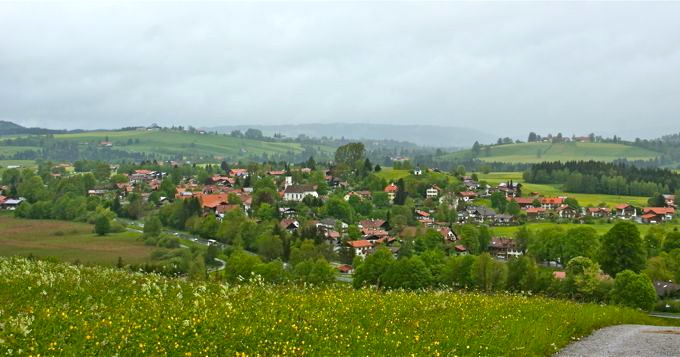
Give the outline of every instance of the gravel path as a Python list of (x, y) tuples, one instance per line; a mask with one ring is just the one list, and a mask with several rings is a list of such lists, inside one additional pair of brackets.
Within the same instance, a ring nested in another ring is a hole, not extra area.
[(643, 325), (620, 325), (604, 328), (596, 331), (591, 335), (579, 341), (572, 343), (556, 354), (557, 357), (574, 356), (632, 356), (637, 357), (680, 356), (680, 327), (655, 326)]

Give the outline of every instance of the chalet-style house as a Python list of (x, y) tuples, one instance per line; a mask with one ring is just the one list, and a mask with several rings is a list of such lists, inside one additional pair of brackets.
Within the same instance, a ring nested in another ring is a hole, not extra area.
[(358, 256), (364, 258), (368, 255), (373, 251), (373, 245), (370, 241), (366, 240), (357, 240), (355, 241), (348, 241), (347, 244), (352, 248), (355, 250), (355, 256)]
[(497, 214), (494, 218), (494, 225), (503, 226), (512, 225), (516, 223), (516, 221), (515, 216), (508, 214)]
[(352, 197), (357, 197), (361, 200), (371, 199), (372, 198), (372, 194), (371, 192), (366, 190), (361, 190), (363, 191), (351, 191), (348, 193), (343, 197), (345, 201), (350, 201), (348, 200)]
[(279, 207), (278, 209), (280, 217), (290, 218), (295, 217), (297, 216), (297, 212), (294, 208), (288, 207)]
[(633, 206), (629, 204), (620, 204), (615, 207), (616, 211), (616, 217), (622, 219), (633, 219), (638, 216), (637, 215), (637, 209)]
[(452, 242), (457, 241), (458, 239), (455, 233), (448, 227), (443, 227), (438, 229), (438, 231), (442, 236), (443, 239), (447, 241)]
[(390, 183), (389, 185), (384, 188), (384, 192), (386, 192), (391, 203), (392, 202), (393, 202), (396, 196), (396, 194), (398, 190), (398, 186), (393, 183)]
[(322, 221), (317, 222), (316, 227), (322, 230), (323, 231), (331, 230), (335, 230), (337, 228), (335, 227), (340, 227), (343, 231), (347, 230), (348, 226), (348, 224), (336, 219), (331, 218), (328, 218), (324, 219), (320, 220)]
[(130, 183), (134, 184), (138, 184), (144, 182), (148, 182), (154, 179), (161, 179), (164, 177), (164, 173), (150, 170), (139, 169), (141, 170), (136, 170), (131, 174), (129, 176)]
[(421, 223), (427, 226), (433, 225), (434, 221), (432, 218), (430, 213), (426, 211), (416, 209), (415, 212), (415, 218)]
[(675, 195), (665, 194), (663, 196), (666, 207), (669, 207), (676, 208), (675, 199)]
[(217, 214), (217, 210), (219, 206), (225, 206), (229, 204), (228, 199), (228, 194), (201, 194), (199, 197), (204, 213), (205, 214), (212, 212), (212, 213)]
[(267, 172), (267, 174), (271, 176), (281, 176), (285, 175), (286, 172), (283, 170), (272, 170)]
[(522, 255), (522, 253), (517, 246), (515, 239), (508, 238), (502, 237), (494, 237), (489, 244), (488, 248), (492, 256), (496, 257), (496, 258), (505, 260)]
[(476, 222), (478, 223), (491, 222), (495, 221), (496, 213), (493, 209), (483, 206), (471, 206), (466, 209), (467, 217), (465, 221), (468, 222)]
[(231, 187), (236, 183), (236, 179), (231, 177), (226, 176), (222, 176), (216, 175), (211, 178), (211, 180), (214, 184), (223, 186), (227, 186)]
[(532, 207), (534, 206), (526, 208), (527, 219), (532, 220), (538, 220), (543, 219), (546, 217), (547, 213), (547, 209), (543, 207)]
[(541, 208), (542, 207), (548, 210), (554, 210), (564, 204), (564, 197), (545, 197), (540, 199), (541, 204)]
[(572, 219), (577, 217), (579, 212), (568, 205), (562, 205), (555, 210), (557, 214), (560, 218), (568, 219)]
[(537, 198), (529, 197), (507, 197), (508, 201), (513, 201), (517, 203), (520, 207), (521, 209), (525, 209), (529, 207), (533, 207), (533, 204), (536, 199)]
[(359, 228), (364, 229), (376, 229), (389, 230), (389, 224), (387, 221), (380, 219), (372, 219), (368, 220), (363, 220), (359, 222)]
[(511, 198), (519, 196), (521, 193), (521, 184), (519, 183), (515, 183), (511, 182), (507, 183), (506, 182), (502, 182), (497, 186), (495, 190), (498, 192), (500, 192), (504, 193), (507, 198)]
[(473, 191), (478, 190), (481, 186), (478, 182), (474, 180), (470, 177), (468, 176), (464, 176), (466, 177), (462, 177), (463, 183), (466, 186), (468, 190)]
[(229, 176), (234, 177), (239, 177), (244, 178), (248, 176), (249, 174), (248, 170), (246, 169), (238, 168), (234, 168), (229, 171)]
[(0, 203), (0, 208), (7, 210), (13, 211), (17, 209), (18, 206), (24, 202), (24, 198), (3, 198), (3, 199)]
[(590, 207), (586, 209), (586, 215), (590, 217), (599, 218), (603, 218), (610, 217), (612, 213), (612, 209), (605, 207)]
[(284, 219), (279, 222), (279, 227), (282, 229), (292, 233), (298, 229), (300, 225), (298, 221), (294, 219)]
[(426, 196), (427, 198), (436, 199), (439, 195), (442, 190), (436, 185), (432, 185), (431, 187), (426, 190)]
[(464, 192), (459, 192), (458, 195), (464, 202), (468, 202), (473, 200), (477, 197), (477, 193), (472, 191), (462, 191)]
[(675, 209), (667, 207), (647, 207), (643, 209), (643, 213), (641, 219), (643, 223), (660, 223), (672, 220), (675, 214)]
[(296, 202), (300, 202), (307, 196), (319, 197), (315, 187), (312, 185), (292, 185), (285, 188), (284, 193), (283, 199), (286, 201)]
[(468, 255), (468, 253), (466, 247), (463, 245), (456, 245), (455, 244), (454, 249), (457, 255)]

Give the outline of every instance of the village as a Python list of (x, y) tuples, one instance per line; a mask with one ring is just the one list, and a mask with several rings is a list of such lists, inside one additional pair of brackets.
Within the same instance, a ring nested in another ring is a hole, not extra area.
[[(273, 169), (265, 165), (252, 165), (248, 168), (230, 168), (208, 176), (201, 171), (202, 178), (190, 174), (174, 180), (177, 184), (169, 183), (167, 167), (178, 167), (177, 162), (169, 162), (154, 169), (135, 168), (121, 174), (119, 165), (110, 165), (112, 183), (103, 180), (87, 190), (87, 196), (108, 200), (119, 200), (123, 207), (130, 204), (130, 196), (141, 198), (151, 212), (175, 201), (197, 199), (202, 217), (213, 217), (221, 223), (229, 212), (238, 211), (244, 216), (260, 222), (264, 219), (275, 219), (281, 230), (294, 234), (304, 227), (314, 227), (337, 254), (349, 248), (352, 256), (364, 258), (385, 246), (397, 257), (405, 239), (413, 239), (427, 231), (437, 232), (441, 240), (441, 245), (449, 254), (462, 255), (469, 254), (462, 237), (460, 227), (467, 224), (479, 226), (498, 227), (526, 225), (534, 222), (577, 223), (622, 220), (643, 224), (656, 224), (669, 222), (675, 218), (675, 195), (663, 195), (664, 207), (637, 207), (631, 204), (595, 207), (581, 207), (567, 195), (556, 197), (544, 197), (538, 192), (523, 192), (521, 183), (509, 181), (492, 186), (471, 176), (454, 177), (436, 170), (417, 167), (409, 172), (410, 191), (403, 180), (380, 185), (380, 180), (373, 182), (370, 188), (366, 186), (366, 180), (347, 179), (334, 174), (334, 169), (282, 166), (286, 169)], [(504, 260), (524, 254), (513, 237), (492, 236), (486, 248), (495, 258)], [(0, 197), (0, 209), (17, 211), (26, 198), (12, 195), (4, 185)], [(331, 197), (342, 198), (351, 213), (338, 218), (324, 208)], [(49, 177), (55, 180), (72, 175), (82, 175), (84, 172), (74, 172), (68, 163), (53, 166)], [(275, 197), (260, 195), (254, 205), (254, 199), (258, 194), (255, 183), (263, 180), (270, 184)], [(351, 272), (351, 259), (344, 259), (344, 263), (338, 267), (343, 272)], [(276, 211), (263, 217), (260, 207), (263, 203)], [(395, 207), (399, 208), (397, 217), (392, 216)], [(211, 240), (217, 238), (208, 234), (204, 237)]]

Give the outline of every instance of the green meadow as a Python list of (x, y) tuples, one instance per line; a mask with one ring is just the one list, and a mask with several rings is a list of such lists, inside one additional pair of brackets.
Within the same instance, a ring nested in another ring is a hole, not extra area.
[[(590, 160), (610, 162), (617, 159), (640, 160), (646, 160), (658, 157), (659, 153), (646, 149), (623, 144), (605, 143), (582, 143), (578, 142), (564, 143), (551, 143), (536, 142), (532, 143), (525, 143), (496, 145), (489, 147), (489, 151), (483, 148), (478, 156), (481, 161), (516, 163), (536, 163), (546, 161), (557, 161)], [(443, 155), (438, 158), (439, 161), (472, 158), (471, 150), (464, 150)]]
[(654, 318), (632, 309), (516, 295), (500, 294), (463, 293), (452, 291), (381, 291), (370, 289), (354, 290), (345, 285), (326, 287), (257, 284), (245, 285), (227, 285), (214, 282), (197, 282), (99, 267), (86, 267), (13, 258), (0, 258), (0, 300), (3, 304), (0, 335), (0, 353), (23, 351), (32, 355), (162, 355), (185, 356), (307, 355), (320, 356), (342, 355), (397, 356), (414, 355), (447, 356), (461, 355), (548, 356), (574, 340), (590, 333), (595, 329), (614, 324), (645, 324), (666, 325), (677, 321)]
[(53, 257), (63, 261), (73, 262), (78, 261), (85, 264), (114, 265), (120, 256), (126, 264), (138, 264), (150, 262), (152, 252), (159, 248), (145, 245), (139, 238), (141, 234), (134, 232), (111, 233), (105, 236), (97, 236), (93, 231), (93, 226), (89, 224), (65, 221), (18, 219), (4, 213), (0, 217), (0, 256), (20, 256)]
[[(105, 131), (55, 135), (56, 139), (70, 140), (81, 142), (97, 142), (104, 141), (107, 137), (113, 144), (113, 148), (133, 152), (173, 155), (190, 153), (216, 158), (226, 156), (233, 158), (242, 158), (273, 154), (300, 153), (305, 149), (300, 143), (271, 142), (244, 138), (239, 138), (223, 135), (204, 134), (170, 131), (151, 131), (133, 130), (131, 131)], [(335, 148), (320, 145), (313, 148), (326, 153), (334, 153)]]
[(626, 203), (632, 204), (638, 206), (646, 206), (649, 197), (633, 196), (627, 196), (600, 194), (569, 193), (561, 190), (560, 185), (546, 184), (539, 184), (525, 183), (520, 172), (492, 172), (487, 174), (477, 173), (479, 179), (487, 182), (492, 185), (496, 185), (502, 182), (512, 181), (522, 183), (523, 187), (522, 189), (524, 197), (534, 192), (546, 197), (566, 196), (574, 198), (578, 201), (581, 206), (597, 206), (604, 202), (608, 206), (613, 207), (619, 204)]

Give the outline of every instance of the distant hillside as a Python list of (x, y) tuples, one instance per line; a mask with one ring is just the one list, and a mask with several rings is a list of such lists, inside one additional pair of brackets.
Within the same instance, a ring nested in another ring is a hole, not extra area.
[(266, 135), (282, 134), (289, 137), (296, 137), (301, 134), (316, 138), (325, 137), (356, 139), (369, 139), (405, 141), (428, 147), (456, 148), (469, 147), (476, 141), (483, 142), (492, 142), (497, 139), (493, 135), (474, 129), (444, 126), (415, 125), (366, 124), (358, 123), (335, 123), (331, 124), (270, 125), (258, 125), (220, 126), (209, 129), (227, 133), (233, 130), (239, 130), (244, 131), (249, 128), (259, 129)]
[(68, 132), (65, 130), (56, 130), (41, 128), (27, 128), (12, 122), (0, 120), (0, 135), (5, 135), (28, 134), (50, 134), (61, 133)]
[(561, 143), (532, 142), (528, 143), (497, 145), (481, 149), (479, 155), (474, 155), (470, 149), (447, 154), (437, 157), (436, 161), (464, 160), (476, 157), (482, 161), (493, 162), (518, 163), (534, 163), (550, 161), (591, 160), (609, 162), (619, 159), (636, 160), (647, 160), (659, 157), (661, 153), (639, 147), (624, 144), (604, 143), (583, 143), (579, 142)]

